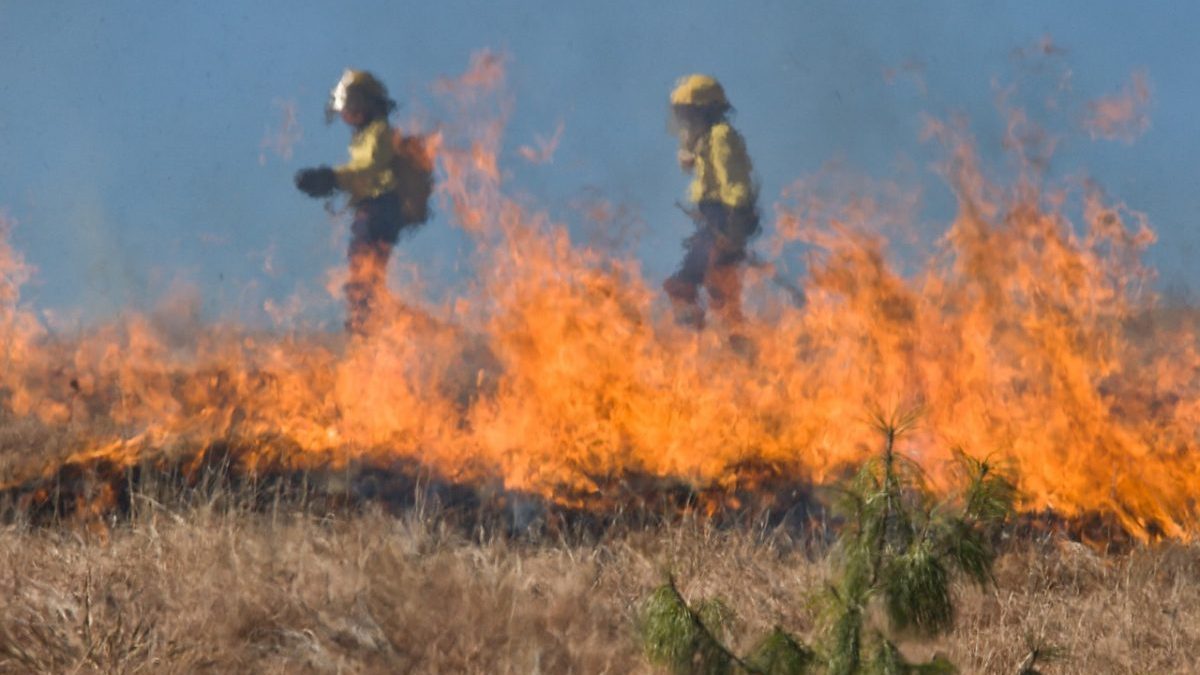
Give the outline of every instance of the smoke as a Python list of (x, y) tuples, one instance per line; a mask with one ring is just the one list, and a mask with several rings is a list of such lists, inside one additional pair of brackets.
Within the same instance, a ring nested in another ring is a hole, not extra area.
[(560, 120), (554, 132), (549, 138), (541, 135), (535, 135), (533, 146), (523, 145), (518, 148), (518, 154), (527, 161), (533, 164), (546, 164), (551, 162), (564, 131), (564, 123)]
[(889, 85), (894, 85), (902, 79), (906, 79), (912, 82), (922, 96), (926, 96), (929, 92), (925, 74), (926, 70), (926, 64), (919, 60), (910, 58), (905, 60), (898, 66), (885, 68), (883, 72), (884, 82)]
[(0, 210), (0, 309), (7, 313), (15, 312), (20, 296), (20, 288), (29, 281), (35, 270), (26, 263), (21, 253), (12, 247), (10, 241), (11, 234), (16, 222), (4, 211)]
[(1096, 99), (1088, 103), (1088, 114), (1084, 122), (1085, 127), (1094, 139), (1115, 140), (1131, 143), (1150, 128), (1150, 120), (1148, 112), (1151, 104), (1151, 88), (1145, 71), (1135, 71), (1128, 82), (1119, 93)]
[(292, 159), (294, 146), (300, 142), (303, 137), (303, 131), (297, 117), (297, 105), (294, 99), (281, 99), (277, 98), (272, 101), (272, 107), (278, 110), (280, 115), (280, 120), (277, 128), (269, 126), (260, 142), (260, 150), (258, 158), (259, 165), (265, 165), (268, 160), (268, 152), (285, 161)]

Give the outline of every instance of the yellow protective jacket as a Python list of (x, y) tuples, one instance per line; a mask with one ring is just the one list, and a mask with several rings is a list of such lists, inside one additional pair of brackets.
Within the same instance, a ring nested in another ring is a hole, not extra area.
[(394, 150), (392, 142), (392, 130), (386, 119), (377, 119), (353, 134), (349, 147), (350, 161), (334, 169), (338, 187), (350, 195), (349, 201), (351, 205), (395, 191), (397, 187), (397, 179), (394, 169)]
[(716, 201), (734, 208), (752, 207), (756, 196), (751, 176), (752, 166), (742, 137), (728, 122), (718, 122), (689, 149), (694, 156), (693, 180), (689, 189), (689, 197), (692, 202)]

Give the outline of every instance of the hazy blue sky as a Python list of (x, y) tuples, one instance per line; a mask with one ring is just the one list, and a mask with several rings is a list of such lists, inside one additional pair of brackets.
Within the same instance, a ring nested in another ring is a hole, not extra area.
[[(1067, 2), (534, 2), (43, 2), (0, 0), (0, 205), (18, 224), (12, 239), (39, 271), (25, 296), (39, 308), (101, 314), (144, 302), (177, 279), (197, 284), (208, 308), (252, 318), (266, 297), (281, 300), (299, 288), (318, 289), (344, 252), (319, 204), (293, 189), (292, 174), (303, 166), (344, 161), (347, 130), (321, 121), (326, 94), (346, 66), (372, 69), (410, 109), (429, 107), (433, 79), (463, 71), (473, 50), (492, 48), (508, 52), (514, 105), (503, 158), (514, 186), (566, 219), (571, 201), (592, 193), (623, 203), (645, 223), (637, 252), (655, 281), (669, 273), (679, 257), (678, 241), (691, 227), (673, 207), (687, 182), (674, 163), (674, 141), (665, 131), (667, 93), (678, 75), (711, 71), (726, 84), (770, 204), (784, 186), (834, 160), (873, 176), (926, 173), (937, 152), (918, 141), (923, 114), (966, 113), (985, 156), (997, 156), (1004, 121), (995, 113), (996, 83), (1023, 82), (1034, 92), (1053, 78), (1013, 56), (1049, 35), (1062, 50), (1053, 67), (1071, 73), (1065, 124), (1078, 120), (1087, 99), (1120, 92), (1136, 69), (1144, 71), (1152, 88), (1151, 128), (1134, 143), (1091, 141), (1084, 133), (1064, 140), (1054, 167), (1064, 173), (1088, 173), (1132, 207), (1146, 212), (1161, 236), (1150, 257), (1167, 284), (1200, 283), (1192, 261), (1197, 245), (1200, 72), (1200, 6), (1193, 3)], [(404, 245), (403, 258), (421, 261), (434, 275), (451, 273), (467, 257), (468, 243), (448, 222), (436, 221)], [(278, 101), (294, 101), (303, 135), (289, 160), (261, 147), (265, 135), (283, 123)], [(518, 158), (517, 147), (552, 133), (561, 120), (565, 131), (551, 165), (532, 165)], [(945, 217), (946, 190), (928, 182), (926, 216)]]

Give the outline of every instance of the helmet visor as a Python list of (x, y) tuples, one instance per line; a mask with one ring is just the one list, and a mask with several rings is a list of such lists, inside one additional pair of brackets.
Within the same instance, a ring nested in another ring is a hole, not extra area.
[(325, 111), (326, 123), (332, 123), (335, 118), (345, 109), (348, 95), (348, 89), (352, 79), (353, 73), (350, 71), (346, 71), (341, 79), (338, 83), (331, 91), (329, 99)]

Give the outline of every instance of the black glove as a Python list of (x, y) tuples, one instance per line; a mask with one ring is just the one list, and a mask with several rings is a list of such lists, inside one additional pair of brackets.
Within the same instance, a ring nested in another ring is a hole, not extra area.
[(320, 198), (330, 195), (336, 188), (336, 176), (334, 170), (326, 166), (299, 170), (295, 176), (295, 183), (298, 189), (312, 197)]

